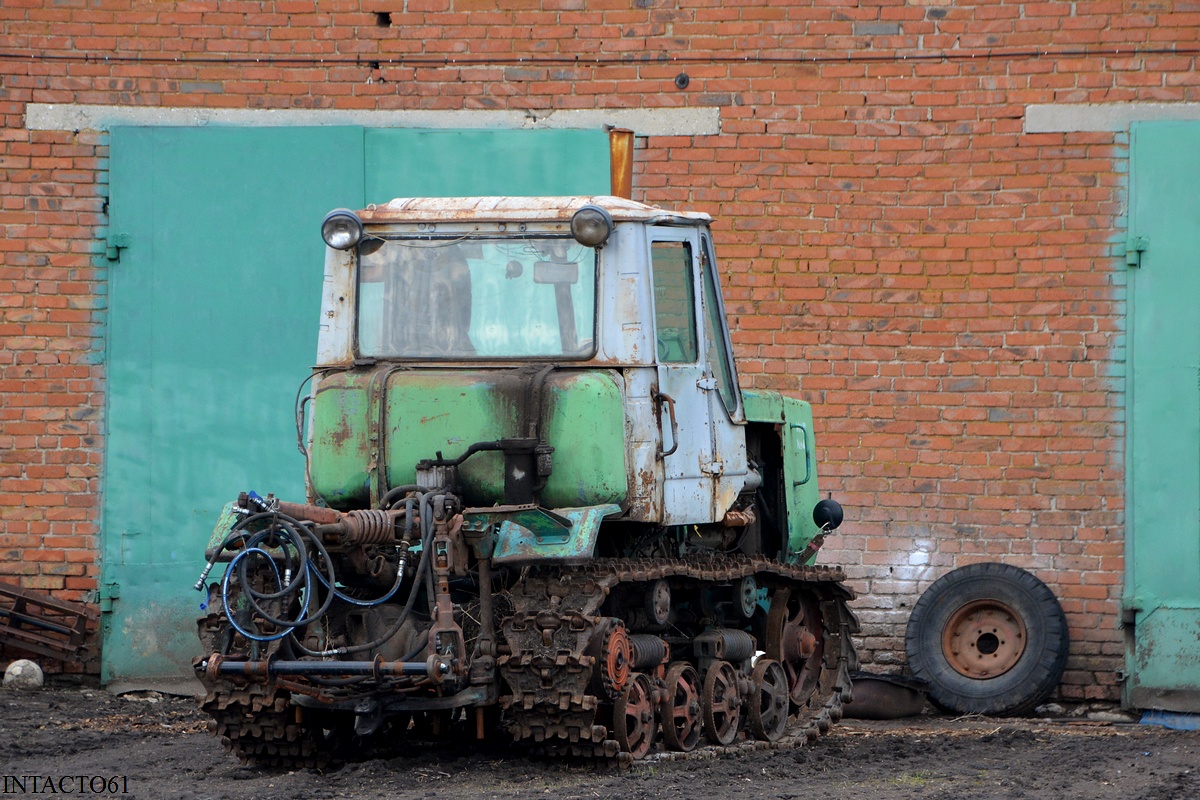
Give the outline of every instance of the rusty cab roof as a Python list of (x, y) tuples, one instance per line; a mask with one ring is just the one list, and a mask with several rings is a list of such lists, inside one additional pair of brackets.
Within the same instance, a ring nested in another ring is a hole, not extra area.
[(710, 215), (700, 212), (677, 212), (614, 196), (594, 196), (530, 197), (474, 197), (398, 198), (383, 204), (373, 204), (358, 212), (363, 223), (468, 222), (567, 222), (577, 210), (586, 205), (595, 205), (607, 210), (615, 222), (636, 221), (660, 224), (693, 225), (709, 223)]

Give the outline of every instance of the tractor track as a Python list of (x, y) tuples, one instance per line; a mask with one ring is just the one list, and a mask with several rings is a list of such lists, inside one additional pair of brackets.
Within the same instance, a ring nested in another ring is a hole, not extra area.
[[(531, 567), (509, 594), (513, 610), (500, 627), (511, 651), (498, 659), (500, 672), (511, 691), (500, 698), (511, 738), (544, 755), (606, 759), (626, 764), (633, 759), (613, 736), (612, 703), (629, 677), (628, 670), (615, 677), (598, 662), (613, 656), (595, 643), (624, 639), (624, 621), (600, 615), (603, 605), (614, 591), (638, 591), (651, 582), (663, 579), (709, 586), (753, 577), (771, 592), (804, 593), (820, 606), (824, 630), (819, 669), (809, 698), (796, 706), (779, 741), (755, 741), (743, 732), (733, 744), (710, 744), (688, 752), (663, 751), (646, 754), (656, 760), (702, 759), (767, 748), (791, 748), (815, 740), (841, 718), (843, 700), (849, 700), (849, 673), (856, 667), (850, 638), (858, 623), (846, 604), (853, 594), (841, 584), (842, 571), (835, 568), (788, 565), (760, 557), (718, 556), (696, 559), (601, 559), (578, 566)], [(320, 767), (386, 748), (386, 743), (356, 738), (353, 751), (343, 739), (355, 738), (347, 731), (327, 730), (288, 700), (292, 691), (311, 694), (319, 687), (277, 679), (267, 684), (221, 679), (209, 681), (209, 692), (200, 705), (213, 719), (209, 726), (242, 761), (274, 766)], [(199, 624), (211, 634), (222, 622), (212, 613)], [(596, 673), (607, 676), (597, 684)]]

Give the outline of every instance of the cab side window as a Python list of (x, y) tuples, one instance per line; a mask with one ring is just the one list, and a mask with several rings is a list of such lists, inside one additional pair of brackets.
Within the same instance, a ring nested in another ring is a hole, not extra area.
[(710, 240), (703, 238), (701, 248), (701, 269), (703, 288), (702, 300), (706, 319), (706, 359), (710, 372), (716, 380), (716, 387), (727, 412), (732, 417), (737, 409), (738, 400), (731, 355), (728, 349), (724, 332), (724, 322), (720, 300), (713, 270)]
[(696, 363), (698, 356), (698, 347), (694, 289), (692, 281), (692, 249), (686, 242), (658, 241), (652, 243), (652, 262), (658, 362), (663, 363)]

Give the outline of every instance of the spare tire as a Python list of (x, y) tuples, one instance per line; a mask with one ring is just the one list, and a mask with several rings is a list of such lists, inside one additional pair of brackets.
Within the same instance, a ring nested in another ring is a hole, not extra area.
[(978, 563), (959, 568), (939, 578), (921, 595), (913, 609), (906, 631), (906, 650), (912, 675), (928, 683), (928, 695), (937, 705), (956, 712), (995, 715), (1015, 715), (1030, 712), (1053, 692), (1062, 677), (1069, 649), (1069, 636), (1065, 617), (1056, 597), (1041, 580), (1023, 569), (999, 563)]

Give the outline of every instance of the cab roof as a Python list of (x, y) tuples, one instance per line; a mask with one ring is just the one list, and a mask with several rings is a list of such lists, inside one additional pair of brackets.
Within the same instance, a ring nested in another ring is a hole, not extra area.
[(364, 223), (444, 222), (547, 222), (568, 221), (577, 210), (586, 205), (595, 205), (607, 210), (615, 221), (637, 221), (650, 223), (701, 224), (712, 220), (708, 214), (700, 212), (679, 212), (652, 206), (624, 198), (603, 195), (599, 196), (513, 197), (490, 196), (486, 197), (399, 198), (380, 205), (371, 204), (357, 214)]

